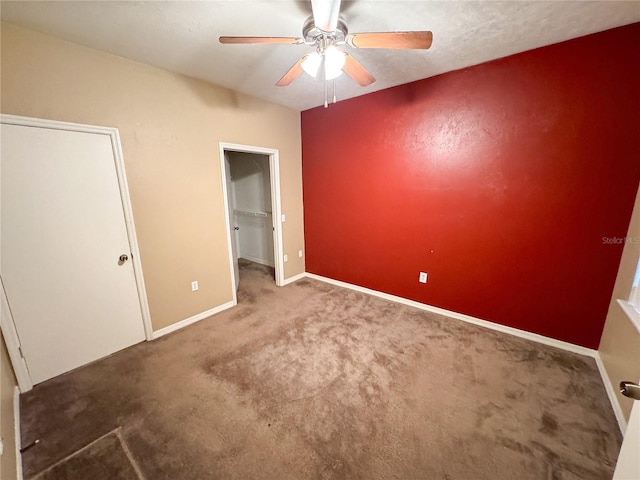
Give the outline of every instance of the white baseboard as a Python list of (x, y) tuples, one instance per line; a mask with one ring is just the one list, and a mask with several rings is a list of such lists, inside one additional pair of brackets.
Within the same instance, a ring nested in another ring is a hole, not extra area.
[(505, 333), (576, 353), (594, 358), (597, 356), (597, 351), (592, 349), (533, 333), (470, 316), (393, 295), (321, 276), (315, 274), (307, 273), (308, 277), (328, 283), (357, 291), (416, 308), (456, 319)]
[(210, 316), (216, 314), (234, 306), (235, 302), (231, 301), (211, 309), (200, 313), (188, 318), (153, 332), (153, 339), (155, 339), (183, 328)]
[(597, 366), (601, 376), (608, 396), (622, 434), (624, 435), (627, 426), (627, 422), (622, 411), (613, 383), (610, 378), (598, 352), (595, 358)]
[(284, 280), (281, 286), (284, 286), (294, 282), (300, 279), (307, 277), (310, 274), (308, 274), (304, 272), (303, 273), (296, 275), (295, 275)]
[(23, 480), (23, 472), (21, 454), (20, 452), (21, 448), (21, 441), (20, 418), (20, 390), (18, 386), (14, 387), (13, 406), (14, 415), (15, 445), (16, 464), (17, 480)]
[(266, 260), (251, 256), (242, 254), (237, 258), (241, 258), (247, 260), (263, 265), (271, 267), (273, 267), (276, 265), (272, 262), (270, 262)]

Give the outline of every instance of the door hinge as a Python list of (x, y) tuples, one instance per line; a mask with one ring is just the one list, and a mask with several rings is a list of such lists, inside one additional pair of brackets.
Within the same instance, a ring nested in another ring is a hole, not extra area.
[(21, 348), (21, 346), (19, 346), (18, 349), (20, 356), (24, 359), (25, 357)]

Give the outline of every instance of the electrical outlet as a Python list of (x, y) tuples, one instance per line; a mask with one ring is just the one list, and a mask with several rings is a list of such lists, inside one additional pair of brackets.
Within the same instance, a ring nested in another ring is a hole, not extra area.
[(419, 282), (422, 283), (427, 283), (427, 273), (423, 272), (420, 272), (419, 277)]
[(298, 257), (301, 258), (302, 258), (303, 254), (303, 250), (299, 250), (298, 253)]
[(284, 254), (283, 259), (284, 262), (287, 262), (288, 260), (288, 255), (286, 254)]
[(281, 216), (281, 221), (284, 223), (286, 220), (286, 216), (287, 215), (283, 214)]
[(192, 292), (193, 292), (197, 291), (199, 287), (198, 285), (198, 281), (193, 281), (191, 282), (191, 286)]

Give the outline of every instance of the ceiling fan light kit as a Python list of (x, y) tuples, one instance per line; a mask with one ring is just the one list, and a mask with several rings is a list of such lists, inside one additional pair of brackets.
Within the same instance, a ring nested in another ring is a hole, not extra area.
[(337, 47), (388, 49), (429, 49), (432, 42), (432, 32), (426, 31), (387, 32), (349, 34), (345, 20), (339, 16), (341, 0), (312, 0), (313, 15), (306, 19), (303, 26), (303, 37), (255, 37), (220, 36), (219, 41), (224, 44), (291, 44), (315, 47), (315, 51), (305, 55), (292, 66), (275, 85), (280, 86), (289, 86), (303, 71), (316, 79), (321, 69), (324, 74), (323, 78), (325, 98), (325, 109), (328, 105), (327, 96), (327, 82), (333, 79), (333, 102), (336, 103), (335, 80), (344, 72), (361, 86), (365, 87), (375, 82), (375, 77), (359, 62), (351, 55)]
[(314, 52), (304, 56), (301, 65), (305, 73), (312, 77), (316, 77), (322, 61), (322, 57), (316, 52)]

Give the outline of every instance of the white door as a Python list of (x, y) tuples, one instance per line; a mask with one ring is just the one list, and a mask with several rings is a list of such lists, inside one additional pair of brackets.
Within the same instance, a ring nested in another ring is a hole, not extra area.
[(226, 186), (227, 202), (230, 230), (231, 245), (236, 292), (238, 290), (240, 278), (239, 277), (239, 271), (237, 247), (237, 240), (234, 207), (235, 202), (231, 177), (231, 171), (229, 159), (225, 151), (224, 155), (225, 167), (225, 176)]
[(616, 480), (636, 480), (640, 479), (640, 401), (635, 401), (633, 406), (616, 466), (613, 479)]
[[(144, 340), (144, 329), (115, 166), (113, 146), (109, 135), (30, 126), (2, 124), (1, 162), (1, 258), (0, 273), (22, 350), (32, 382), (38, 383)], [(129, 258), (120, 262), (121, 254)]]

